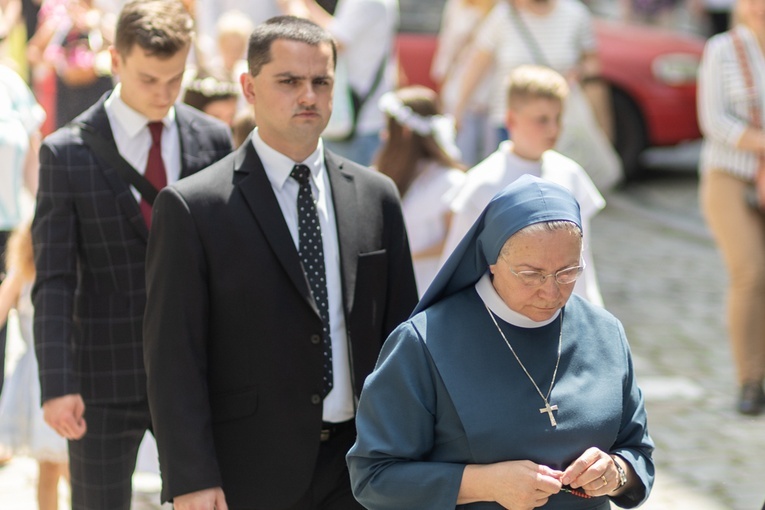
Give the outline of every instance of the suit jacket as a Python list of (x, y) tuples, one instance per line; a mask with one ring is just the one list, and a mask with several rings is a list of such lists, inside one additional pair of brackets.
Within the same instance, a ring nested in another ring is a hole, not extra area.
[[(321, 320), (285, 220), (253, 144), (248, 140), (239, 150), (204, 171), (161, 192), (156, 202), (147, 262), (148, 301), (144, 336), (149, 395), (163, 478), (163, 499), (215, 486), (223, 486), (229, 506), (278, 509), (290, 506), (309, 486), (318, 454), (322, 416)], [(412, 311), (417, 299), (409, 248), (396, 187), (386, 177), (326, 151), (325, 156), (337, 222), (344, 304), (354, 393), (358, 397), (365, 378), (372, 371), (384, 339)]]
[[(146, 398), (142, 348), (142, 325), (145, 302), (145, 256), (149, 233), (131, 189), (119, 176), (110, 162), (99, 159), (83, 142), (76, 127), (69, 124), (46, 138), (40, 152), (40, 182), (32, 231), (37, 275), (33, 293), (35, 311), (34, 334), (39, 367), (43, 401), (67, 394), (79, 393), (89, 403), (135, 402)], [(186, 105), (176, 104), (176, 120), (181, 138), (182, 164), (181, 177), (189, 176), (231, 152), (230, 130), (224, 124)], [(74, 121), (89, 125), (110, 143), (114, 140), (104, 105), (106, 95)]]

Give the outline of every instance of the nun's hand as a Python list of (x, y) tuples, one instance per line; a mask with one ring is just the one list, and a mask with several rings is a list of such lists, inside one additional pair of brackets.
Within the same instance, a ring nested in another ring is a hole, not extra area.
[(613, 458), (607, 453), (597, 448), (593, 447), (587, 450), (566, 469), (561, 479), (562, 485), (568, 485), (573, 489), (583, 489), (585, 493), (591, 496), (601, 496), (609, 494), (619, 486), (619, 475)]
[(562, 486), (560, 479), (564, 472), (554, 470), (546, 466), (536, 464), (530, 461), (509, 461), (486, 465), (468, 465), (464, 472), (458, 500), (458, 504), (465, 504), (478, 501), (493, 501), (498, 503), (508, 510), (529, 510), (540, 507), (546, 504), (550, 496), (559, 492)]

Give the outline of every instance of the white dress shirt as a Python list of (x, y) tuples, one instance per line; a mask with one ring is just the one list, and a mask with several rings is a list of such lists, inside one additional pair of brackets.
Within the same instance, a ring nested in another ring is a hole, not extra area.
[[(121, 156), (139, 173), (143, 175), (147, 165), (149, 152), (152, 144), (152, 139), (148, 127), (149, 119), (126, 104), (121, 98), (121, 87), (119, 83), (105, 102), (105, 107), (116, 145)], [(179, 180), (181, 172), (181, 154), (180, 139), (175, 119), (175, 110), (172, 106), (167, 115), (162, 119), (163, 127), (161, 142), (162, 156), (166, 171), (168, 185)], [(131, 186), (131, 190), (136, 200), (140, 203), (141, 197), (137, 189)]]
[(311, 170), (311, 185), (320, 223), (325, 263), (328, 298), (331, 343), (332, 347), (333, 387), (323, 401), (323, 420), (327, 422), (342, 422), (352, 419), (354, 415), (354, 399), (352, 387), (341, 281), (338, 235), (329, 178), (324, 162), (323, 145), (320, 140), (316, 150), (304, 161), (296, 162), (267, 145), (260, 137), (257, 127), (253, 132), (252, 141), (269, 179), (296, 248), (299, 249), (297, 198), (299, 190), (299, 183), (289, 175), (296, 164), (305, 164)]

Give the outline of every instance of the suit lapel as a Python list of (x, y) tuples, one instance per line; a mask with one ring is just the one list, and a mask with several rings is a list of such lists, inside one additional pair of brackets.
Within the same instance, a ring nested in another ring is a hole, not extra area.
[[(136, 232), (144, 241), (148, 241), (148, 229), (145, 223), (138, 203), (133, 195), (129, 185), (121, 178), (113, 166), (107, 161), (100, 160), (99, 169), (115, 195), (116, 203)], [(77, 120), (92, 127), (94, 131), (110, 143), (116, 147), (113, 134), (104, 106), (104, 102), (109, 93), (102, 97), (100, 101), (85, 112)]]
[(318, 310), (310, 293), (309, 286), (293, 241), (268, 177), (249, 137), (235, 153), (235, 172), (240, 179), (237, 185), (261, 228), (268, 243), (290, 279), (300, 293), (318, 315)]
[(199, 144), (204, 142), (206, 139), (199, 131), (193, 116), (188, 115), (181, 104), (175, 104), (175, 110), (176, 114), (175, 119), (180, 138), (181, 162), (181, 178), (187, 177), (190, 173), (190, 169), (199, 169), (206, 165), (200, 164), (199, 151)]
[(343, 294), (346, 312), (350, 312), (352, 310), (357, 269), (357, 264), (359, 249), (358, 245), (359, 211), (358, 197), (353, 174), (349, 171), (344, 169), (343, 163), (331, 153), (325, 150), (325, 160), (331, 186), (337, 230), (341, 264), (341, 272), (343, 284)]

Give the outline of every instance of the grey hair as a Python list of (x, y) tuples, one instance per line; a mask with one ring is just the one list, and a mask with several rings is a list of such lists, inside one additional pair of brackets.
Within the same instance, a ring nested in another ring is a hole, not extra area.
[(565, 231), (576, 237), (581, 241), (583, 233), (578, 224), (568, 220), (553, 220), (531, 224), (519, 230), (509, 237), (503, 245), (499, 254), (499, 258), (506, 258), (510, 249), (511, 241), (516, 237), (536, 234), (544, 232)]

